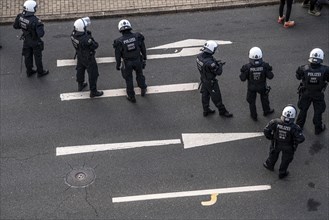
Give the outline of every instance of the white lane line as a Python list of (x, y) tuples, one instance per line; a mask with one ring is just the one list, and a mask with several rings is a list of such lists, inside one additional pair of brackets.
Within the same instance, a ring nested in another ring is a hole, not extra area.
[(138, 201), (150, 200), (161, 199), (175, 198), (184, 197), (198, 196), (205, 195), (219, 194), (234, 193), (245, 192), (260, 191), (272, 189), (270, 185), (257, 185), (255, 186), (236, 187), (228, 188), (209, 189), (207, 190), (188, 191), (178, 192), (162, 193), (156, 194), (140, 195), (121, 197), (116, 197), (112, 198), (112, 202), (115, 203), (129, 202)]
[[(198, 83), (185, 83), (181, 84), (164, 85), (156, 86), (148, 86), (147, 90), (147, 94), (164, 93), (175, 92), (188, 91), (197, 90), (198, 88)], [(88, 92), (84, 92), (64, 93), (60, 94), (60, 97), (62, 101), (74, 100), (85, 99), (90, 99), (89, 94), (90, 94), (89, 90)], [(113, 97), (122, 96), (126, 96), (126, 89), (114, 89), (112, 90), (103, 90), (104, 94), (103, 96), (97, 98)], [(135, 92), (138, 96), (140, 93), (140, 88), (135, 88)]]
[(102, 151), (115, 150), (126, 149), (143, 147), (156, 146), (168, 145), (177, 144), (181, 144), (181, 140), (179, 139), (169, 139), (167, 140), (159, 140), (149, 141), (131, 142), (117, 143), (107, 144), (87, 145), (75, 146), (57, 147), (56, 150), (56, 156), (68, 155), (73, 154), (77, 154), (95, 152)]

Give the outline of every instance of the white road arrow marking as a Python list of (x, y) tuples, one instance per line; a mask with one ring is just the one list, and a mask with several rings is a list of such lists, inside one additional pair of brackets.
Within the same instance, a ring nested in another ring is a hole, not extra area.
[[(149, 50), (160, 49), (178, 48), (188, 47), (200, 47), (204, 45), (207, 40), (197, 39), (188, 39), (184, 40), (176, 42), (163, 45), (155, 47), (149, 48)], [(232, 42), (231, 41), (227, 41), (215, 40), (219, 45), (232, 44)], [(199, 49), (201, 48), (197, 48)]]
[(182, 138), (184, 146), (185, 149), (190, 148), (220, 143), (239, 140), (244, 139), (252, 138), (256, 137), (263, 136), (263, 132), (258, 132), (254, 133), (198, 133), (182, 134)]
[[(102, 151), (115, 150), (135, 148), (143, 147), (158, 146), (170, 145), (175, 144), (180, 144), (182, 143), (180, 139), (170, 139), (166, 140), (160, 140), (146, 141), (134, 142), (114, 143), (106, 144), (86, 145), (76, 146), (56, 147), (56, 156), (75, 154), (95, 152)], [(264, 135), (260, 132), (255, 133), (206, 133), (186, 134), (182, 134), (182, 138), (185, 149), (194, 147), (226, 142), (256, 137)]]
[[(162, 54), (148, 55), (148, 60), (156, 59), (171, 58), (184, 57), (189, 56), (193, 56), (198, 54), (199, 52), (200, 54), (200, 48), (184, 48), (179, 52), (178, 53)], [(71, 59), (66, 59), (62, 60), (57, 60), (57, 67), (70, 66), (74, 66), (77, 64), (77, 60)], [(102, 57), (100, 58), (96, 58), (96, 62), (99, 64), (106, 63), (113, 63), (115, 62), (115, 58), (113, 57)]]
[(161, 199), (177, 198), (184, 197), (199, 196), (206, 195), (219, 194), (236, 193), (243, 192), (262, 191), (271, 189), (271, 185), (257, 185), (255, 186), (250, 186), (238, 187), (226, 188), (210, 189), (206, 190), (188, 191), (178, 192), (162, 193), (156, 194), (140, 195), (121, 197), (116, 197), (112, 198), (112, 202), (115, 203), (129, 202), (138, 201), (150, 200)]
[[(176, 42), (155, 47), (150, 48), (147, 50), (163, 49), (178, 48), (182, 48), (182, 50), (176, 53), (148, 55), (148, 60), (157, 59), (182, 57), (191, 56), (197, 55), (200, 51), (200, 47), (203, 46), (206, 41), (207, 40), (197, 39), (188, 39)], [(69, 66), (73, 66), (77, 64), (77, 60), (71, 59), (64, 59), (60, 60), (57, 60), (57, 67)], [(100, 64), (105, 63), (114, 63), (116, 58), (112, 57), (99, 57), (101, 58), (96, 58), (96, 62)], [(232, 44), (232, 42), (231, 41), (227, 41), (215, 40), (218, 44), (222, 45), (227, 44)]]
[[(157, 86), (148, 86), (147, 90), (147, 94), (166, 93), (173, 92), (190, 91), (197, 90), (198, 88), (198, 83), (186, 83), (182, 84), (163, 85)], [(90, 99), (90, 95), (89, 97), (90, 92), (86, 92), (82, 92), (66, 93), (60, 94), (60, 97), (62, 101), (73, 100), (86, 99)], [(97, 97), (98, 98), (114, 97), (121, 96), (126, 96), (126, 89), (115, 89), (111, 90), (103, 90), (104, 94), (103, 96)], [(135, 88), (135, 93), (140, 96), (141, 92), (140, 88)]]
[(127, 149), (143, 147), (157, 146), (168, 145), (177, 144), (181, 144), (181, 140), (179, 139), (171, 139), (169, 140), (164, 140), (146, 141), (134, 142), (116, 143), (108, 144), (86, 145), (76, 146), (60, 147), (56, 148), (56, 156), (75, 154), (84, 153), (103, 151), (114, 150)]

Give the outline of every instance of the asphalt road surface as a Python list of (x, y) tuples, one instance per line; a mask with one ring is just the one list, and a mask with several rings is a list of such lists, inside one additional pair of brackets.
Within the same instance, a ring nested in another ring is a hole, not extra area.
[[(137, 104), (131, 104), (123, 96), (92, 99), (61, 101), (60, 94), (76, 92), (75, 66), (57, 67), (57, 60), (74, 58), (74, 51), (69, 38), (74, 22), (45, 22), (45, 38), (44, 65), (51, 73), (43, 78), (25, 77), (25, 66), (20, 73), (20, 56), (22, 43), (19, 39), (20, 31), (15, 30), (9, 25), (0, 27), (0, 42), (3, 47), (0, 51), (1, 91), (1, 219), (317, 219), (328, 219), (328, 131), (315, 137), (312, 121), (313, 109), (310, 108), (304, 132), (307, 140), (300, 145), (289, 168), (290, 174), (285, 180), (278, 180), (278, 163), (274, 172), (267, 171), (262, 165), (268, 154), (269, 142), (263, 136), (185, 149), (181, 139), (183, 133), (228, 133), (261, 132), (268, 121), (279, 116), (284, 106), (289, 103), (296, 104), (298, 82), (294, 76), (298, 66), (307, 63), (309, 52), (316, 47), (320, 47), (329, 55), (328, 26), (328, 9), (324, 8), (321, 17), (309, 17), (306, 10), (295, 4), (291, 15), (298, 25), (291, 29), (285, 29), (275, 22), (278, 16), (278, 6), (134, 17), (128, 17), (134, 30), (145, 34), (147, 48), (189, 39), (208, 39), (230, 41), (234, 43), (220, 46), (216, 57), (226, 62), (223, 75), (218, 77), (224, 104), (235, 116), (231, 119), (222, 118), (216, 114), (206, 118), (202, 117), (201, 94), (196, 90), (167, 93), (149, 94), (145, 97), (137, 96)], [(246, 84), (239, 80), (240, 67), (248, 61), (248, 50), (254, 46), (262, 47), (264, 59), (273, 66), (275, 77), (268, 83), (272, 88), (270, 95), (271, 107), (275, 108), (275, 114), (263, 118), (259, 97), (257, 103), (259, 118), (258, 123), (251, 120), (246, 99)], [(148, 60), (145, 72), (147, 84), (153, 86), (199, 82), (194, 56)], [(178, 139), (176, 144), (63, 155), (56, 155), (56, 149), (69, 146), (151, 141)], [(116, 26), (120, 18), (93, 19), (90, 29), (100, 45), (96, 57), (114, 57), (112, 45), (113, 40), (120, 36)], [(125, 88), (125, 83), (114, 63), (99, 64), (100, 75), (97, 88), (104, 90)], [(268, 190), (235, 192), (227, 193), (227, 188), (244, 187), (251, 189), (256, 186), (268, 186)], [(142, 196), (140, 201), (116, 202), (118, 198), (131, 198), (136, 195)], [(150, 54), (176, 53), (173, 49), (149, 51)], [(148, 199), (151, 193), (155, 197), (172, 193), (172, 198)], [(324, 122), (329, 125), (328, 109), (323, 115)], [(212, 201), (213, 205), (205, 206), (205, 201)], [(202, 192), (193, 197), (191, 192)], [(328, 65), (329, 60), (326, 56), (324, 64)], [(210, 189), (224, 189), (219, 192)]]

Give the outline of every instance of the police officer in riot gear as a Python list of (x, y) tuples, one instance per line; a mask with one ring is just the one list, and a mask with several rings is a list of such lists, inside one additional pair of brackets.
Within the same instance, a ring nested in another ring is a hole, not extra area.
[(76, 70), (77, 70), (76, 79), (78, 83), (78, 91), (82, 91), (87, 85), (85, 82), (85, 70), (87, 70), (89, 82), (90, 94), (90, 98), (101, 96), (103, 95), (103, 92), (97, 90), (97, 81), (99, 74), (98, 70), (98, 66), (95, 57), (96, 49), (98, 48), (98, 44), (92, 36), (91, 32), (86, 29), (91, 23), (89, 17), (85, 17), (77, 20), (74, 23), (74, 29), (71, 35), (71, 40), (73, 45), (76, 50), (77, 62)]
[(145, 68), (147, 57), (146, 53), (146, 49), (144, 41), (144, 36), (140, 33), (136, 32), (135, 34), (131, 32), (132, 28), (130, 22), (127, 20), (121, 20), (118, 25), (119, 32), (123, 35), (114, 41), (113, 46), (115, 50), (116, 68), (117, 70), (121, 70), (122, 75), (126, 82), (127, 99), (131, 102), (135, 103), (136, 101), (133, 82), (133, 77), (132, 73), (134, 69), (136, 73), (136, 79), (138, 86), (141, 90), (141, 96), (145, 96), (147, 90), (147, 86), (145, 82), (145, 78), (143, 74), (143, 69)]
[(279, 170), (279, 178), (281, 179), (286, 177), (289, 173), (287, 170), (290, 163), (292, 162), (294, 154), (297, 148), (298, 144), (302, 143), (305, 139), (301, 128), (297, 124), (293, 123), (297, 113), (296, 107), (289, 105), (283, 109), (281, 118), (274, 119), (269, 122), (264, 129), (264, 133), (265, 137), (271, 141), (269, 156), (263, 164), (265, 168), (271, 171), (274, 171), (274, 167), (278, 159), (280, 152), (282, 152), (281, 162)]
[[(27, 0), (24, 4), (24, 9), (22, 13), (18, 14), (13, 25), (14, 29), (22, 29), (23, 33), (21, 37), (24, 40), (22, 54), (25, 58), (25, 63), (27, 76), (29, 77), (36, 73), (38, 77), (41, 77), (48, 74), (49, 72), (48, 70), (44, 70), (42, 62), (42, 52), (44, 48), (44, 42), (40, 39), (45, 35), (44, 28), (44, 24), (34, 15), (36, 11), (37, 7), (37, 3), (32, 0)], [(33, 70), (33, 55), (34, 57), (37, 70)]]
[(199, 54), (196, 59), (197, 67), (200, 73), (201, 77), (200, 76), (201, 82), (201, 89), (200, 91), (202, 95), (203, 114), (204, 118), (210, 114), (214, 114), (216, 111), (209, 108), (210, 97), (212, 101), (219, 110), (219, 115), (226, 117), (232, 117), (234, 114), (229, 113), (222, 102), (222, 99), (220, 90), (216, 76), (222, 74), (222, 68), (225, 63), (221, 63), (220, 61), (216, 61), (213, 56), (218, 46), (215, 41), (209, 40), (204, 45), (202, 49), (202, 53)]
[(249, 63), (242, 66), (241, 70), (240, 78), (242, 82), (248, 80), (247, 101), (249, 104), (250, 113), (251, 117), (254, 121), (257, 121), (256, 100), (257, 93), (259, 92), (263, 110), (263, 115), (266, 116), (273, 113), (275, 110), (270, 108), (269, 97), (268, 93), (271, 87), (267, 86), (266, 79), (272, 79), (274, 76), (272, 71), (272, 67), (267, 63), (263, 61), (262, 56), (262, 50), (258, 47), (252, 47), (249, 52)]
[(309, 60), (309, 64), (303, 65), (298, 68), (296, 72), (296, 78), (302, 81), (299, 89), (299, 93), (298, 108), (301, 110), (297, 118), (297, 124), (303, 129), (306, 119), (308, 109), (313, 102), (314, 112), (313, 123), (315, 127), (315, 134), (317, 135), (324, 131), (326, 127), (322, 122), (322, 113), (326, 110), (326, 105), (324, 97), (324, 92), (329, 81), (329, 67), (321, 64), (324, 58), (324, 52), (319, 48), (314, 48), (310, 53)]

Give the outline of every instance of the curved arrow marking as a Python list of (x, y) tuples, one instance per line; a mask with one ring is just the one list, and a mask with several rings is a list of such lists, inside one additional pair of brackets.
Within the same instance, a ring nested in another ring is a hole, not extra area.
[[(197, 55), (200, 51), (200, 47), (203, 46), (206, 41), (207, 40), (197, 39), (188, 39), (176, 42), (158, 46), (150, 48), (147, 49), (149, 50), (162, 49), (179, 48), (183, 48), (180, 52), (176, 53), (164, 54), (160, 54), (148, 55), (148, 60), (155, 59), (172, 58), (181, 57), (192, 56)], [(77, 64), (77, 60), (71, 59), (65, 59), (61, 60), (57, 60), (57, 67), (68, 66), (73, 66)], [(114, 63), (116, 58), (112, 57), (99, 57), (101, 58), (96, 58), (96, 62), (99, 63)], [(219, 45), (230, 44), (233, 42), (229, 41), (215, 40)]]
[[(163, 45), (155, 47), (149, 48), (149, 50), (162, 49), (179, 48), (188, 47), (200, 47), (204, 45), (207, 40), (199, 39), (188, 39), (184, 40), (176, 42)], [(222, 45), (228, 44), (232, 44), (232, 42), (230, 41), (215, 40), (217, 44)], [(199, 49), (201, 48), (197, 48)]]
[(200, 203), (204, 206), (210, 206), (214, 205), (217, 201), (218, 192), (217, 194), (213, 194), (211, 195), (211, 199), (208, 201), (203, 201)]

